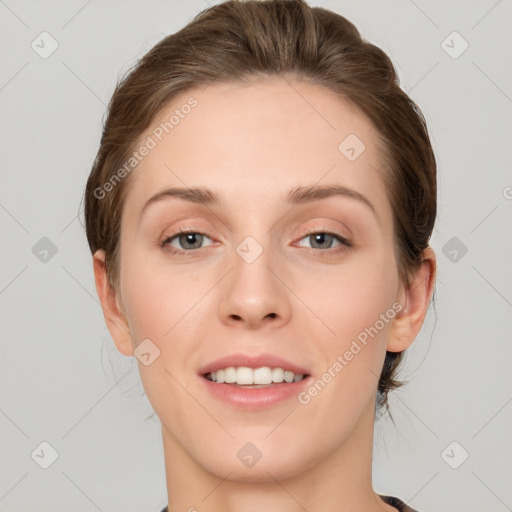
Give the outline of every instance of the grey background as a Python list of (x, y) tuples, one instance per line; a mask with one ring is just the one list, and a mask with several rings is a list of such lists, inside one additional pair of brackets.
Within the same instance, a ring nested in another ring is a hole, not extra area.
[[(85, 182), (98, 147), (104, 112), (118, 77), (162, 37), (179, 29), (208, 4), (204, 1), (56, 1), (0, 0), (0, 122), (1, 157), (0, 220), (2, 240), (0, 282), (1, 347), (0, 375), (0, 511), (158, 511), (167, 501), (160, 426), (142, 390), (135, 361), (118, 353), (105, 326), (94, 287), (91, 259), (78, 213)], [(422, 108), (428, 123), (439, 166), (439, 214), (432, 245), (438, 254), (437, 313), (431, 308), (423, 330), (408, 354), (402, 377), (410, 383), (390, 398), (395, 425), (385, 415), (376, 425), (374, 485), (377, 492), (392, 493), (423, 512), (497, 512), (512, 510), (511, 372), (512, 282), (509, 259), (512, 252), (512, 115), (512, 1), (428, 1), (424, 0), (350, 1), (310, 1), (338, 12), (354, 22), (364, 36), (387, 52), (397, 67), (403, 87)], [(59, 43), (56, 51), (44, 60), (30, 45), (45, 30)], [(448, 36), (456, 30), (470, 46), (457, 59), (452, 56), (463, 48), (463, 40)], [(45, 440), (59, 455), (47, 469), (40, 467), (51, 454)], [(465, 451), (470, 455), (461, 465)]]

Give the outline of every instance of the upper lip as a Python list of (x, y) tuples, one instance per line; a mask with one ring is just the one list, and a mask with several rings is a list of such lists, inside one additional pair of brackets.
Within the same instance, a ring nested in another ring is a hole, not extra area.
[(291, 371), (295, 374), (301, 374), (306, 375), (310, 373), (307, 370), (300, 366), (276, 355), (270, 354), (249, 355), (240, 353), (234, 354), (220, 358), (212, 362), (207, 364), (199, 369), (199, 374), (204, 375), (211, 372), (230, 367), (248, 367), (253, 369), (262, 367), (281, 368), (286, 371)]

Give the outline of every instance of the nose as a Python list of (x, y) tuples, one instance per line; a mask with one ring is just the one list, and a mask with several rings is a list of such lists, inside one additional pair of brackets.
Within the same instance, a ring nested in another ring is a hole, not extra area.
[(233, 259), (234, 267), (222, 281), (221, 299), (219, 307), (219, 313), (222, 321), (227, 324), (253, 330), (266, 326), (281, 327), (289, 321), (291, 313), (290, 292), (286, 285), (286, 275), (276, 260), (271, 260), (268, 256), (269, 251), (264, 250), (254, 261), (250, 263), (236, 253)]

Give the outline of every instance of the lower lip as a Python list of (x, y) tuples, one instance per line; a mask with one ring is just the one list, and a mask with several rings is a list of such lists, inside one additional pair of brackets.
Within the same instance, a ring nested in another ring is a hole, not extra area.
[(310, 376), (306, 377), (302, 380), (297, 382), (276, 384), (272, 386), (261, 388), (250, 388), (238, 387), (224, 383), (216, 383), (209, 380), (202, 376), (200, 376), (207, 390), (214, 396), (222, 401), (238, 408), (252, 410), (261, 410), (296, 396), (309, 384)]

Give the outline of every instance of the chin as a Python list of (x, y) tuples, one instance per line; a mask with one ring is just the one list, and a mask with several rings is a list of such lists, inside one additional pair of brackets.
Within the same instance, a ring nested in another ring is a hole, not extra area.
[[(310, 457), (302, 445), (277, 443), (266, 440), (251, 442), (247, 440), (249, 436), (245, 436), (243, 441), (237, 440), (231, 440), (228, 444), (218, 445), (215, 450), (208, 446), (203, 453), (196, 453), (195, 461), (207, 471), (222, 479), (226, 478), (233, 481), (244, 482), (270, 482), (292, 478), (316, 464), (323, 457), (314, 448)], [(203, 457), (206, 452), (208, 454), (207, 458)]]

